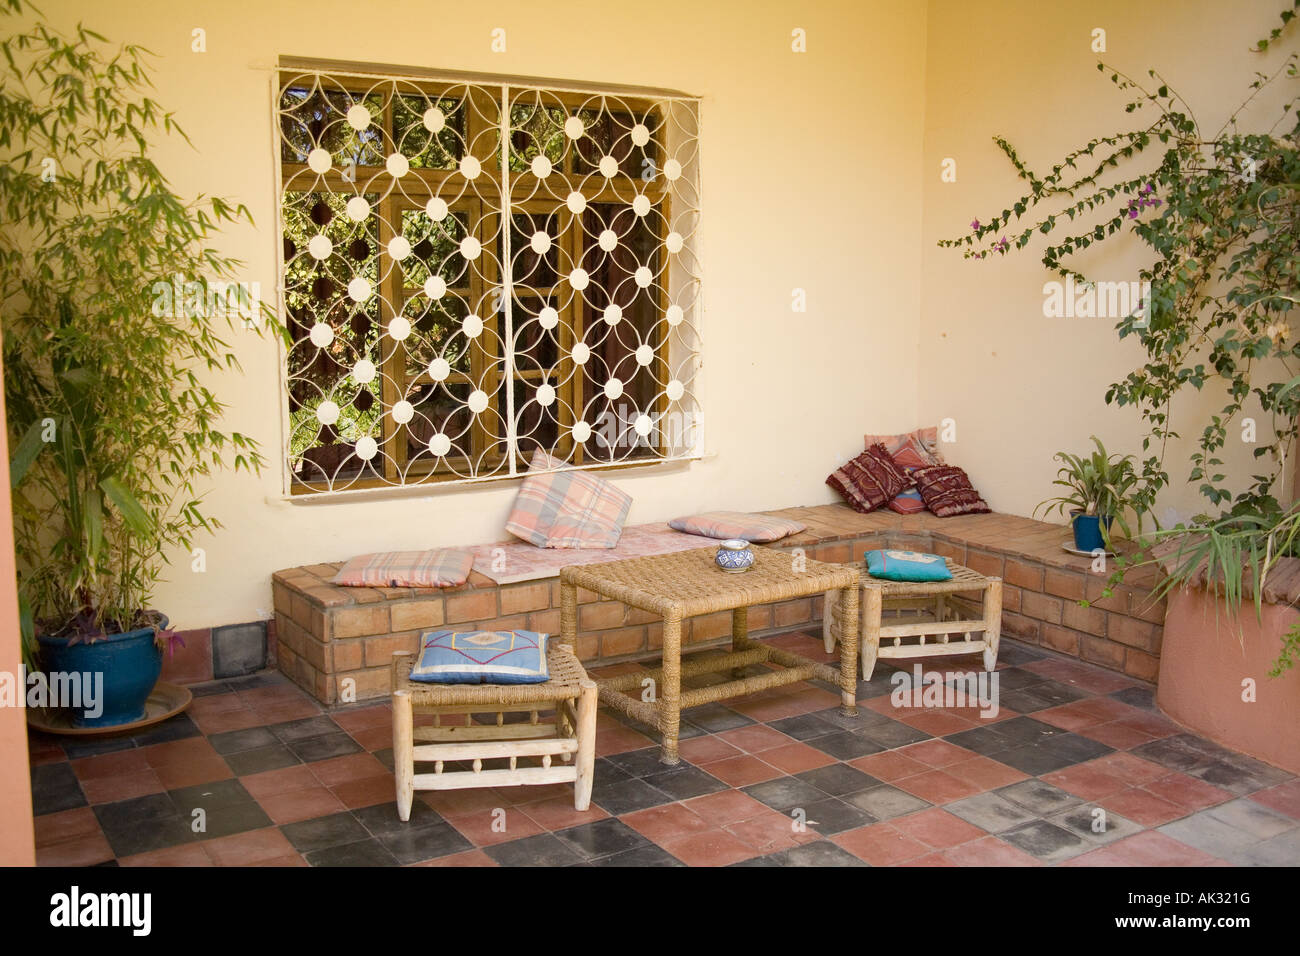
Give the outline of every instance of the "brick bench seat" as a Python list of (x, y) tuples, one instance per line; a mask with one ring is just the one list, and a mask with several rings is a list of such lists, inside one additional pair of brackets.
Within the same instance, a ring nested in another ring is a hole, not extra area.
[[(846, 563), (860, 561), (862, 550), (892, 546), (942, 554), (979, 572), (1003, 577), (1003, 633), (1148, 681), (1155, 680), (1165, 605), (1148, 600), (1154, 572), (1135, 576), (1108, 598), (1100, 598), (1107, 576), (1090, 572), (1091, 560), (1062, 550), (1065, 527), (1012, 515), (988, 514), (939, 518), (928, 512), (907, 516), (888, 511), (860, 514), (839, 503), (768, 511), (806, 524), (806, 531), (770, 545), (782, 550), (802, 549), (811, 559)], [(559, 633), (559, 577), (500, 585), (475, 570), (461, 587), (440, 589), (396, 588), (342, 588), (329, 583), (342, 562), (317, 564), (276, 572), (272, 577), (276, 630), (276, 661), (282, 673), (327, 705), (387, 695), (388, 669), (394, 650), (414, 651), (421, 631), (442, 626), (491, 630), (518, 628)], [(578, 655), (584, 662), (601, 664), (653, 656), (662, 643), (659, 622), (646, 613), (580, 591)], [(819, 631), (822, 611), (820, 598), (806, 598), (750, 610), (749, 627), (759, 637), (800, 630)], [(730, 639), (730, 614), (701, 615), (683, 624), (683, 643), (700, 645)], [(1077, 604), (1083, 597), (1094, 603), (1085, 609)]]

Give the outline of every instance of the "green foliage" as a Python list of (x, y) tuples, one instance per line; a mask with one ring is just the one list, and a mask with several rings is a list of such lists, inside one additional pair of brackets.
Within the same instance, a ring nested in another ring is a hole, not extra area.
[[(151, 138), (183, 132), (150, 96), (146, 50), (130, 45), (113, 48), (102, 35), (81, 27), (65, 36), (20, 0), (6, 0), (0, 11), (18, 26), (0, 45), (0, 216), (7, 225), (0, 235), (0, 299), (21, 615), (29, 666), (35, 633), (65, 634), (79, 639), (144, 626), (156, 619), (146, 613), (169, 548), (190, 548), (194, 534), (220, 527), (203, 509), (200, 482), (220, 468), (256, 470), (264, 463), (253, 439), (219, 429), (223, 406), (198, 376), (240, 371), (233, 348), (220, 333), (279, 324), (264, 305), (247, 322), (216, 283), (232, 278), (242, 263), (219, 254), (208, 242), (223, 224), (251, 221), (247, 209), (216, 197), (179, 199), (148, 155)], [(187, 282), (201, 301), (160, 306), (160, 288)]]
[[(1005, 138), (994, 138), (1030, 190), (988, 222), (974, 221), (971, 233), (939, 243), (977, 259), (1026, 247), (1035, 234), (1052, 237), (1041, 255), (1045, 267), (1084, 284), (1090, 280), (1067, 264), (1074, 254), (1130, 230), (1147, 246), (1155, 261), (1138, 275), (1152, 286), (1149, 304), (1117, 323), (1120, 338), (1136, 337), (1146, 351), (1146, 362), (1107, 390), (1106, 402), (1138, 409), (1148, 426), (1141, 469), (1147, 508), (1170, 480), (1164, 457), (1169, 440), (1180, 436), (1169, 416), (1172, 400), (1186, 387), (1199, 392), (1212, 383), (1223, 385), (1224, 405), (1197, 434), (1188, 478), (1213, 506), (1268, 507), (1300, 414), (1300, 391), (1283, 389), (1300, 357), (1300, 340), (1290, 327), (1300, 285), (1300, 123), (1296, 97), (1287, 100), (1271, 129), (1249, 132), (1238, 129), (1238, 116), (1266, 87), (1297, 78), (1297, 54), (1291, 53), (1269, 74), (1258, 73), (1244, 102), (1215, 135), (1203, 132), (1190, 107), (1153, 69), (1147, 86), (1099, 63), (1097, 68), (1133, 97), (1124, 108), (1128, 114), (1155, 113), (1150, 122), (1092, 140), (1065, 156), (1045, 176), (1034, 173)], [(1235, 488), (1219, 455), (1234, 419), (1253, 395), (1271, 421), (1275, 437), (1254, 450), (1263, 470)], [(1282, 26), (1257, 45), (1260, 52), (1274, 47), (1300, 6), (1282, 13)], [(1028, 215), (1033, 221), (1008, 240), (1003, 234)]]
[[(1138, 497), (1134, 489), (1140, 484), (1133, 455), (1109, 455), (1099, 437), (1092, 437), (1096, 450), (1086, 457), (1059, 451), (1054, 458), (1063, 463), (1053, 484), (1068, 489), (1067, 494), (1043, 500), (1035, 510), (1035, 514), (1056, 512), (1062, 515), (1071, 513), (1112, 517), (1128, 537), (1132, 533), (1126, 517), (1126, 511), (1133, 510), (1140, 530), (1143, 512), (1134, 507)], [(1102, 522), (1103, 534), (1107, 533), (1107, 522)]]

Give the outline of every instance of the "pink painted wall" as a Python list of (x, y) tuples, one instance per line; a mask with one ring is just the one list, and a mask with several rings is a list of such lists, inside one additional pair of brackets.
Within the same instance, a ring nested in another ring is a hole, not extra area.
[[(25, 710), (17, 707), (0, 708), (0, 822), (0, 866), (34, 865), (35, 857)], [(17, 676), (20, 660), (15, 559), (13, 545), (12, 511), (7, 484), (0, 496), (0, 670)], [(0, 389), (0, 462), (7, 472), (8, 453), (4, 413), (3, 389)], [(0, 364), (0, 382), (3, 382), (3, 368)]]
[[(1300, 769), (1300, 669), (1293, 669), (1274, 679), (1266, 675), (1281, 650), (1281, 636), (1300, 619), (1300, 613), (1288, 606), (1266, 605), (1260, 622), (1250, 606), (1241, 613), (1239, 622), (1230, 623), (1223, 605), (1199, 589), (1172, 593), (1167, 606), (1156, 702), (1169, 717), (1214, 741), (1297, 774)], [(1248, 677), (1255, 682), (1255, 702), (1245, 702), (1243, 683)]]

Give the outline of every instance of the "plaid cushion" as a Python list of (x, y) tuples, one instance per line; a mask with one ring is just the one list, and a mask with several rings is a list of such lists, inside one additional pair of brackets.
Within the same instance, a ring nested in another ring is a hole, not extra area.
[(767, 515), (726, 511), (713, 511), (671, 520), (668, 525), (676, 530), (719, 539), (739, 539), (751, 542), (770, 542), (804, 530), (806, 526), (791, 520)]
[(974, 488), (963, 469), (948, 464), (918, 470), (912, 474), (927, 508), (937, 516), (942, 517), (972, 513), (989, 513), (991, 509)]
[(864, 449), (878, 443), (884, 445), (887, 452), (904, 468), (926, 467), (945, 463), (939, 447), (936, 427), (917, 429), (908, 433), (893, 435), (864, 435)]
[(425, 588), (457, 586), (466, 581), (473, 562), (473, 553), (449, 548), (436, 550), (374, 553), (355, 557), (346, 562), (332, 580), (335, 585), (363, 587), (420, 587)]
[(508, 532), (538, 547), (551, 548), (614, 548), (617, 544), (631, 504), (631, 497), (597, 476), (574, 468), (537, 450), (533, 457), (506, 524)]
[(839, 468), (829, 476), (826, 483), (835, 489), (854, 510), (865, 513), (875, 510), (891, 500), (909, 484), (908, 478), (895, 463), (881, 444), (874, 444), (863, 453)]
[(510, 684), (541, 683), (549, 679), (546, 655), (547, 634), (528, 631), (473, 631), (457, 632), (441, 630), (423, 634), (421, 652), (410, 673), (411, 680), (438, 683), (479, 683)]

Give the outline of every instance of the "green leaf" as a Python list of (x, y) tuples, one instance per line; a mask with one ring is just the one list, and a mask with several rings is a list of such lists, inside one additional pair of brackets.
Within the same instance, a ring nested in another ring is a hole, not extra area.
[(139, 535), (150, 535), (153, 529), (152, 522), (142, 506), (116, 478), (109, 477), (102, 480), (99, 486), (113, 503), (128, 526)]
[(42, 438), (42, 422), (38, 420), (32, 423), (19, 442), (10, 463), (10, 469), (11, 489), (17, 488), (40, 453), (45, 444)]

